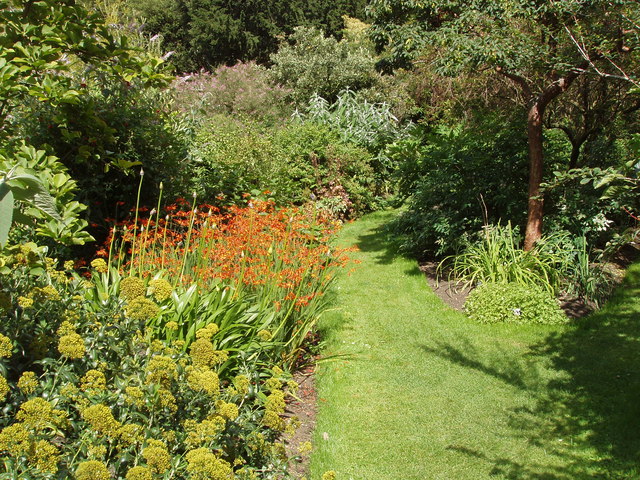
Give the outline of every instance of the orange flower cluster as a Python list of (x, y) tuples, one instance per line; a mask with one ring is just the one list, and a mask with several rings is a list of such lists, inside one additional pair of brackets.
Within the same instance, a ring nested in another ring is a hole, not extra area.
[(150, 217), (138, 219), (137, 227), (130, 221), (117, 226), (118, 242), (109, 237), (106, 244), (111, 246), (112, 259), (119, 260), (124, 270), (130, 269), (142, 276), (154, 275), (161, 269), (174, 284), (197, 283), (203, 289), (220, 283), (269, 297), (269, 301), (279, 309), (290, 305), (297, 309), (304, 307), (323, 293), (333, 276), (333, 270), (347, 263), (346, 250), (332, 249), (329, 243), (339, 224), (320, 215), (313, 207), (277, 209), (271, 201), (250, 201), (246, 207), (234, 207), (221, 211), (210, 205), (201, 205), (193, 210), (186, 200), (181, 200), (165, 208), (167, 214), (164, 218), (152, 211)]

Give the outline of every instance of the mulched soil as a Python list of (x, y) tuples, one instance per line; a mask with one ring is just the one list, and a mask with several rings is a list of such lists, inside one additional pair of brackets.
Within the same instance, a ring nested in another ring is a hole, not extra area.
[(303, 456), (299, 456), (298, 449), (300, 445), (306, 442), (310, 442), (315, 428), (317, 409), (317, 395), (315, 387), (314, 368), (310, 366), (302, 369), (294, 374), (294, 379), (300, 386), (297, 394), (298, 400), (294, 400), (287, 405), (285, 416), (289, 418), (295, 417), (299, 420), (300, 424), (294, 435), (286, 440), (287, 453), (289, 457), (293, 457), (298, 456), (298, 458), (290, 463), (290, 467), (289, 471), (298, 479), (308, 475), (309, 461), (309, 453)]

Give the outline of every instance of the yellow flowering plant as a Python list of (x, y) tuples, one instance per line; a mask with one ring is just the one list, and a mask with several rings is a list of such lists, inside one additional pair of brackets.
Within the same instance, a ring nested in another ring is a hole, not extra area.
[[(9, 275), (2, 276), (2, 284), (11, 297), (11, 308), (3, 310), (0, 326), (0, 405), (6, 413), (0, 419), (0, 466), (9, 478), (49, 479), (53, 478), (145, 480), (160, 478), (219, 478), (224, 479), (287, 478), (287, 460), (279, 439), (288, 422), (283, 417), (286, 392), (285, 373), (238, 352), (229, 353), (222, 340), (221, 327), (211, 322), (194, 331), (190, 346), (178, 338), (169, 341), (156, 339), (149, 319), (131, 312), (131, 302), (117, 295), (106, 299), (96, 293), (100, 283), (119, 287), (120, 279), (108, 272), (96, 272), (89, 287), (84, 279), (67, 271), (62, 276), (50, 260), (49, 273), (45, 270), (40, 277), (22, 276), (19, 266)], [(173, 292), (168, 299), (166, 285), (157, 284), (152, 289), (145, 280), (143, 297), (161, 310), (175, 300)], [(35, 336), (12, 336), (5, 325), (15, 325), (19, 320), (37, 328)], [(28, 310), (17, 305), (17, 297), (29, 295), (36, 288), (37, 302)], [(278, 376), (279, 380), (265, 383), (265, 377)]]

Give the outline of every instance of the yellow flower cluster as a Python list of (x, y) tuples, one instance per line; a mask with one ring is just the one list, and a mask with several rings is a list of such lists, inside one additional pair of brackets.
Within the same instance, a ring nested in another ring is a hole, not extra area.
[(150, 292), (156, 300), (156, 301), (161, 302), (169, 298), (173, 290), (172, 286), (167, 280), (163, 279), (154, 279), (149, 282)]
[(131, 319), (141, 321), (149, 320), (156, 317), (160, 310), (157, 304), (156, 304), (151, 300), (143, 296), (139, 296), (129, 301), (126, 309), (126, 313)]
[(149, 468), (152, 472), (160, 475), (170, 468), (171, 464), (170, 462), (171, 458), (166, 446), (162, 441), (151, 439), (147, 441), (147, 445), (143, 450), (142, 455), (146, 462)]
[(198, 448), (187, 453), (186, 458), (188, 463), (187, 468), (191, 478), (195, 480), (229, 480), (233, 478), (233, 471), (229, 463), (219, 458), (212, 452), (208, 449), (204, 448)]
[(71, 359), (78, 359), (83, 357), (86, 351), (84, 341), (80, 335), (76, 333), (70, 333), (60, 337), (58, 345), (58, 351), (63, 355)]
[(336, 472), (334, 471), (326, 471), (322, 476), (322, 480), (336, 480)]
[(18, 299), (18, 306), (22, 308), (23, 309), (27, 309), (32, 307), (34, 303), (34, 300), (30, 298), (23, 296), (19, 296)]
[(200, 422), (197, 422), (193, 420), (186, 420), (184, 423), (184, 428), (187, 433), (187, 437), (185, 439), (185, 443), (187, 446), (194, 447), (210, 443), (215, 441), (220, 433), (223, 432), (226, 426), (226, 419), (214, 414)]
[(107, 467), (103, 462), (95, 460), (91, 460), (80, 463), (76, 471), (75, 476), (75, 480), (111, 480), (111, 475)]
[(134, 444), (142, 442), (144, 438), (143, 434), (145, 429), (141, 426), (136, 424), (128, 424), (120, 427), (117, 432), (117, 436), (120, 441), (120, 447), (124, 447), (126, 448), (134, 445)]
[(179, 327), (177, 323), (174, 321), (170, 321), (166, 323), (165, 328), (168, 330), (173, 331), (177, 331)]
[(267, 330), (260, 330), (257, 334), (258, 338), (263, 341), (267, 343), (270, 339), (271, 341), (272, 336), (271, 332)]
[(13, 344), (9, 338), (2, 334), (0, 334), (0, 358), (8, 358), (12, 356)]
[(5, 397), (9, 394), (10, 390), (10, 388), (6, 379), (4, 376), (0, 375), (0, 400), (4, 400)]
[(298, 453), (301, 455), (305, 455), (311, 452), (313, 448), (311, 442), (309, 441), (305, 441), (307, 442), (302, 442), (298, 447)]
[(121, 425), (114, 417), (109, 407), (103, 404), (95, 404), (83, 409), (81, 412), (83, 418), (90, 426), (93, 430), (101, 434), (111, 437), (116, 437)]
[(120, 285), (120, 297), (127, 301), (130, 301), (138, 297), (145, 296), (146, 288), (143, 280), (137, 277), (131, 276), (121, 280)]
[(144, 393), (139, 387), (131, 386), (125, 388), (125, 403), (136, 406), (136, 407), (141, 408), (145, 405), (145, 398)]
[(210, 323), (196, 332), (196, 339), (203, 339), (210, 340), (214, 335), (219, 332), (219, 328), (217, 324), (213, 323)]
[(228, 352), (224, 350), (215, 350), (212, 343), (205, 338), (200, 338), (192, 343), (190, 353), (192, 360), (194, 366), (207, 367), (223, 363), (228, 359)]
[(35, 440), (31, 434), (29, 428), (23, 423), (16, 423), (6, 427), (0, 432), (0, 451), (8, 452), (10, 456), (17, 458), (26, 457), (31, 467), (46, 473), (54, 474), (58, 471), (59, 454), (58, 449), (53, 445), (45, 440)]
[(285, 411), (284, 391), (279, 390), (274, 390), (267, 398), (265, 405), (265, 412), (262, 421), (263, 425), (276, 431), (283, 431), (286, 425), (281, 416)]
[(153, 480), (152, 474), (150, 470), (146, 467), (142, 466), (135, 466), (128, 471), (126, 475), (126, 480)]
[(177, 366), (174, 360), (167, 356), (160, 355), (156, 355), (149, 360), (146, 371), (146, 378), (145, 382), (148, 384), (156, 384), (169, 388), (173, 380), (177, 378)]
[(238, 406), (233, 403), (228, 403), (222, 400), (218, 400), (215, 405), (215, 409), (217, 414), (224, 418), (230, 420), (234, 420), (238, 417), (239, 413)]
[(54, 408), (49, 402), (42, 398), (33, 398), (23, 403), (16, 415), (16, 419), (21, 422), (30, 429), (36, 431), (40, 431), (53, 426), (59, 428), (66, 426), (67, 420), (65, 412)]
[(219, 387), (220, 385), (217, 373), (207, 368), (197, 367), (188, 367), (187, 372), (187, 382), (190, 388), (198, 392), (203, 391), (209, 395), (214, 396), (219, 395)]
[(30, 463), (34, 465), (38, 470), (52, 474), (56, 473), (58, 469), (59, 455), (58, 449), (53, 445), (45, 440), (39, 440), (34, 444), (33, 452), (29, 457)]
[(82, 377), (80, 386), (81, 390), (87, 392), (91, 394), (97, 393), (106, 389), (106, 380), (105, 376), (102, 372), (92, 369), (87, 371), (85, 375)]
[(60, 300), (60, 295), (56, 288), (51, 285), (48, 285), (44, 287), (34, 287), (28, 296), (37, 302), (40, 302), (45, 300), (49, 300), (56, 301)]
[(177, 411), (177, 407), (176, 400), (174, 396), (171, 391), (165, 388), (160, 388), (157, 393), (158, 393), (158, 399), (160, 407), (165, 408), (173, 412)]
[(24, 394), (29, 395), (35, 392), (35, 391), (38, 386), (38, 380), (35, 373), (31, 371), (25, 371), (17, 382), (18, 387)]
[(281, 381), (278, 379), (273, 377), (268, 379), (264, 382), (263, 387), (266, 390), (271, 392), (277, 390), (281, 389), (282, 385)]
[(108, 272), (108, 266), (105, 260), (101, 258), (97, 258), (91, 261), (91, 267), (99, 273), (104, 273)]
[(248, 394), (249, 392), (250, 383), (249, 378), (244, 375), (237, 375), (233, 380), (233, 384), (236, 390), (239, 395), (244, 396)]
[(61, 323), (57, 331), (58, 336), (62, 336), (67, 335), (72, 333), (76, 333), (76, 330), (74, 325), (70, 321), (66, 320)]

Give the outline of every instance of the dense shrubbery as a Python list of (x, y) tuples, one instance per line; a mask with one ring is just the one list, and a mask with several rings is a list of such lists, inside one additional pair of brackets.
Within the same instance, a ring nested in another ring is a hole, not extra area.
[(210, 73), (206, 72), (195, 73), (180, 77), (174, 83), (177, 105), (184, 111), (205, 117), (222, 114), (232, 115), (267, 124), (281, 123), (293, 113), (293, 108), (287, 100), (290, 94), (287, 89), (273, 84), (267, 69), (253, 62), (248, 63), (239, 63), (231, 67), (222, 66)]
[(266, 129), (253, 123), (240, 123), (227, 117), (218, 117), (200, 130), (191, 153), (193, 173), (191, 185), (200, 198), (214, 199), (222, 195), (229, 202), (239, 202), (243, 194), (254, 190), (265, 191), (280, 204), (294, 203), (301, 204), (314, 197), (339, 216), (350, 216), (368, 211), (374, 206), (375, 180), (371, 154), (362, 148), (342, 140), (339, 135), (325, 126), (312, 122), (293, 122), (279, 128)]
[(526, 184), (527, 169), (526, 140), (523, 130), (518, 123), (487, 118), (480, 124), (473, 127), (438, 128), (435, 132), (416, 132), (417, 135), (396, 143), (391, 149), (391, 158), (397, 158), (400, 163), (398, 174), (401, 192), (409, 197), (407, 210), (398, 221), (397, 228), (406, 235), (405, 247), (419, 255), (453, 253), (463, 245), (468, 235), (479, 230), (485, 221), (496, 222), (500, 219), (511, 219), (515, 224), (524, 221), (526, 209), (526, 190), (521, 187)]
[(314, 28), (297, 27), (289, 39), (289, 43), (283, 43), (277, 52), (271, 56), (272, 65), (270, 72), (276, 82), (291, 90), (293, 100), (299, 105), (305, 105), (314, 94), (318, 95), (332, 102), (336, 100), (339, 93), (348, 88), (355, 90), (371, 87), (375, 82), (377, 77), (374, 68), (374, 58), (370, 51), (358, 43), (351, 42), (347, 39), (339, 41), (332, 37), (325, 37), (322, 32)]
[[(181, 186), (186, 180), (183, 165), (187, 155), (193, 127), (185, 117), (174, 111), (167, 91), (145, 87), (141, 82), (126, 83), (102, 79), (98, 81), (87, 81), (84, 85), (85, 93), (77, 102), (55, 106), (33, 102), (22, 120), (21, 130), (31, 143), (54, 153), (68, 168), (72, 177), (78, 179), (79, 188), (78, 197), (89, 205), (92, 220), (96, 221), (110, 214), (114, 201), (134, 198), (136, 185), (129, 176), (130, 171), (143, 167), (150, 185), (157, 185), (162, 181), (173, 194), (181, 193)], [(157, 192), (147, 188), (143, 193), (143, 198), (152, 202)]]
[(533, 285), (525, 285), (514, 283), (484, 283), (472, 291), (465, 303), (465, 309), (471, 318), (483, 323), (497, 323), (502, 322), (520, 324), (559, 324), (567, 322), (567, 318), (559, 307), (557, 302), (551, 293)]

